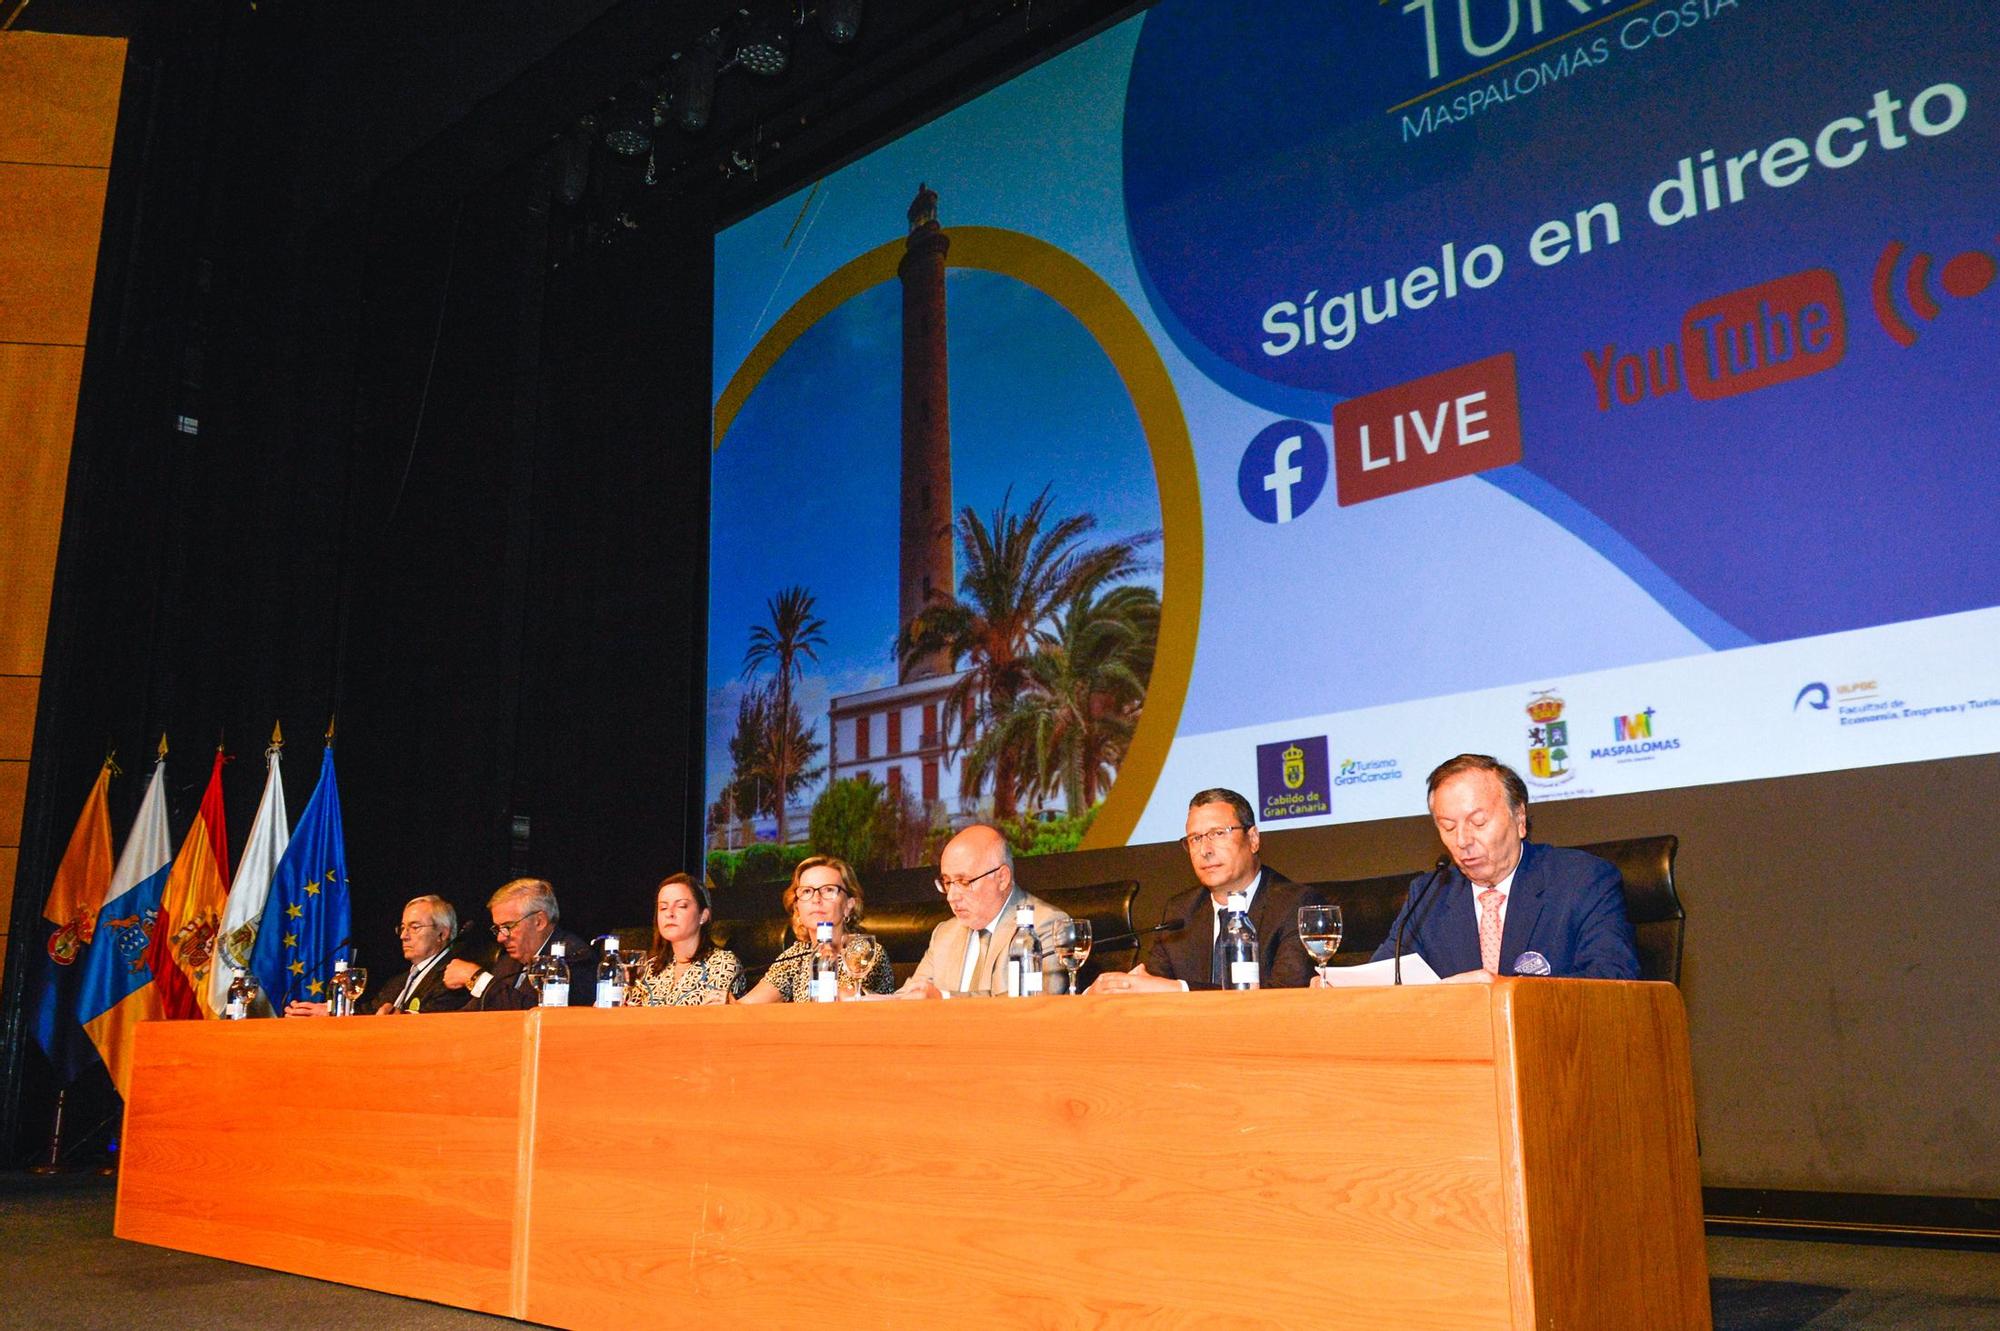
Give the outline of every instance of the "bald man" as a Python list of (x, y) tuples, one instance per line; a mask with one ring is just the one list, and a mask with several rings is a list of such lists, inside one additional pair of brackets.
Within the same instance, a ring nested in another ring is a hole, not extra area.
[(1005, 993), (1006, 956), (1016, 934), (1015, 915), (1020, 904), (1032, 905), (1036, 930), (1069, 917), (1063, 912), (1020, 888), (1014, 880), (1012, 852), (1001, 831), (978, 823), (953, 836), (942, 851), (935, 885), (950, 907), (953, 915), (935, 928), (925, 954), (897, 996), (908, 998), (934, 998), (954, 993), (979, 994)]

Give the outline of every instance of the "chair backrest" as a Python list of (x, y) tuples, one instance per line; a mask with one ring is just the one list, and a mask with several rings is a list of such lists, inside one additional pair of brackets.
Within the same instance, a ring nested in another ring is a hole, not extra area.
[(1675, 886), (1674, 868), (1679, 838), (1672, 834), (1581, 845), (1576, 848), (1612, 862), (1621, 871), (1628, 914), (1634, 929), (1639, 954), (1642, 980), (1664, 980), (1678, 984), (1681, 972), (1686, 915)]
[[(935, 927), (949, 917), (949, 907), (934, 892), (929, 900), (887, 902), (868, 906), (861, 925), (882, 943), (900, 984), (921, 960)], [(1131, 907), (1140, 887), (1134, 879), (1049, 890), (1035, 894), (1074, 917), (1091, 919), (1096, 936), (1110, 938), (1132, 932)], [(780, 916), (716, 917), (709, 928), (716, 944), (734, 950), (747, 968), (766, 964), (792, 940), (788, 919)], [(1132, 948), (1132, 943), (1111, 947), (1112, 955)]]
[[(1628, 914), (1634, 928), (1642, 979), (1680, 982), (1686, 915), (1675, 889), (1673, 868), (1679, 839), (1671, 834), (1594, 843), (1575, 847), (1613, 863), (1621, 871)], [(1411, 883), (1422, 870), (1407, 873), (1359, 879), (1325, 881), (1307, 885), (1324, 900), (1342, 906), (1343, 936), (1336, 964), (1362, 963), (1385, 940)]]

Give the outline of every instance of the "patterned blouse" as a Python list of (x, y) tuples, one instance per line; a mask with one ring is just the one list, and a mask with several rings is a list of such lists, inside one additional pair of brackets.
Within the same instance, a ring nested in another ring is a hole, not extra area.
[[(766, 972), (765, 978), (785, 1002), (802, 1001), (810, 985), (812, 945), (796, 941), (780, 952)], [(884, 949), (877, 948), (875, 962), (868, 973), (863, 987), (866, 991), (881, 994), (893, 993), (895, 985), (893, 968)]]
[(700, 962), (684, 969), (670, 965), (664, 973), (643, 973), (632, 988), (633, 1006), (694, 1006), (704, 1004), (706, 991), (721, 990), (739, 998), (746, 987), (739, 960), (733, 952), (720, 948), (711, 950)]

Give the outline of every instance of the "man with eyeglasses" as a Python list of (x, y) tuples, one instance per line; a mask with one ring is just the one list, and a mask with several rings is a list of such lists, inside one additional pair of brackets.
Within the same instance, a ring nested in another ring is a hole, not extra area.
[(1069, 916), (1019, 887), (1014, 881), (1012, 852), (1002, 833), (988, 825), (974, 825), (953, 836), (941, 853), (936, 886), (949, 904), (953, 916), (936, 926), (924, 956), (897, 996), (905, 998), (949, 997), (952, 993), (987, 994), (1006, 991), (1005, 961), (1016, 932), (1016, 909), (1024, 903), (1032, 906), (1037, 930)]
[[(361, 1012), (378, 1014), (456, 1011), (465, 1006), (469, 996), (462, 990), (451, 990), (444, 985), (445, 948), (456, 932), (457, 919), (454, 907), (440, 896), (429, 893), (407, 901), (396, 932), (407, 969), (387, 979), (358, 1007)], [(324, 1016), (327, 1012), (326, 1002), (293, 1001), (287, 1005), (285, 1016)]]
[(1311, 960), (1297, 934), (1297, 907), (1315, 902), (1313, 895), (1260, 862), (1260, 838), (1248, 801), (1236, 791), (1213, 787), (1191, 797), (1183, 842), (1200, 885), (1170, 902), (1164, 918), (1185, 920), (1181, 929), (1158, 936), (1144, 962), (1129, 972), (1104, 974), (1091, 988), (1092, 994), (1222, 988), (1219, 927), (1223, 908), (1231, 892), (1246, 893), (1249, 917), (1257, 932), (1260, 985), (1265, 988), (1306, 987), (1313, 975)]
[(490, 971), (471, 960), (455, 959), (446, 964), (444, 984), (470, 994), (465, 1011), (521, 1010), (537, 1006), (540, 996), (527, 977), (528, 966), (556, 943), (563, 943), (571, 980), (571, 994), (581, 1006), (590, 1004), (594, 990), (597, 959), (594, 950), (579, 937), (559, 927), (559, 908), (552, 886), (544, 880), (523, 877), (504, 884), (488, 899), (493, 931), (503, 952)]

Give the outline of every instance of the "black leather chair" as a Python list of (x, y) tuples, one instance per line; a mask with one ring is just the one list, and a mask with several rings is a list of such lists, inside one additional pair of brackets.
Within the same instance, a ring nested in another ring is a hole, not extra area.
[[(862, 927), (880, 940), (890, 959), (899, 984), (907, 979), (923, 956), (934, 928), (950, 916), (949, 907), (934, 892), (929, 900), (871, 903), (861, 919)], [(1047, 890), (1035, 894), (1074, 917), (1090, 919), (1096, 937), (1112, 938), (1132, 932), (1131, 908), (1140, 887), (1133, 879)], [(788, 921), (780, 916), (714, 918), (709, 929), (717, 945), (734, 950), (747, 968), (765, 965), (792, 940)], [(1131, 941), (1107, 949), (1110, 956), (1133, 950)], [(1090, 977), (1100, 958), (1094, 954), (1082, 977)]]
[[(1665, 835), (1600, 842), (1575, 847), (1612, 862), (1622, 873), (1628, 914), (1634, 927), (1642, 979), (1679, 983), (1686, 916), (1674, 884), (1674, 863), (1678, 845), (1677, 836)], [(1360, 879), (1328, 881), (1309, 885), (1325, 901), (1342, 906), (1343, 939), (1335, 964), (1362, 964), (1389, 935), (1390, 927), (1418, 871)]]

